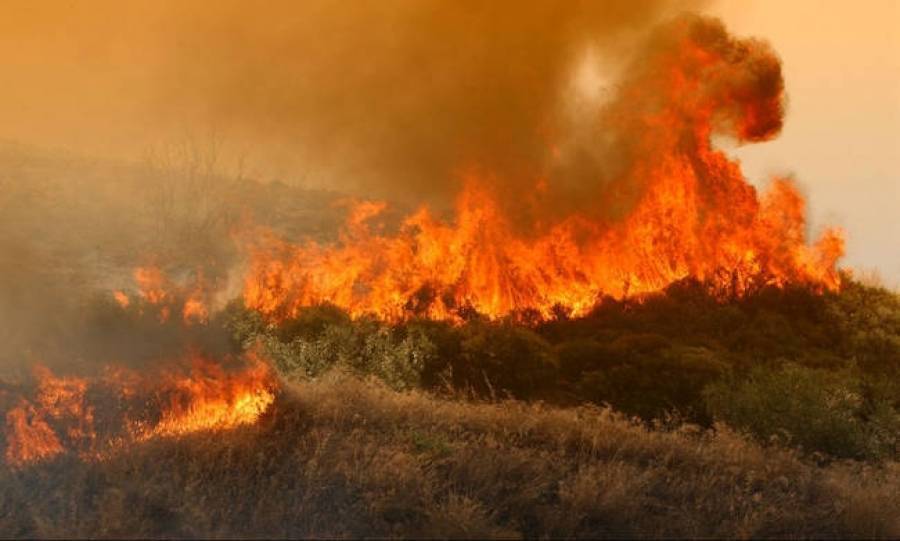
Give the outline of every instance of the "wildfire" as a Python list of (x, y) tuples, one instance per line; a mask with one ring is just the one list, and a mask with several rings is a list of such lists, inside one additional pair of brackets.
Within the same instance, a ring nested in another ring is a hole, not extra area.
[[(172, 312), (180, 313), (184, 324), (205, 323), (210, 315), (206, 296), (209, 290), (203, 279), (202, 274), (198, 272), (193, 284), (186, 286), (179, 285), (170, 280), (160, 268), (153, 266), (137, 267), (133, 273), (133, 278), (137, 288), (137, 297), (143, 301), (144, 305), (155, 307), (158, 312), (158, 318), (161, 323), (168, 321)], [(131, 299), (124, 291), (117, 290), (112, 293), (114, 299), (119, 306), (126, 310), (131, 304)]]
[(130, 300), (126, 293), (120, 290), (113, 291), (113, 296), (117, 304), (123, 309), (127, 308), (130, 304)]
[(11, 466), (20, 466), (51, 458), (67, 451), (74, 451), (84, 458), (99, 458), (118, 445), (158, 437), (176, 436), (199, 431), (227, 429), (256, 422), (275, 399), (275, 379), (263, 362), (251, 356), (241, 370), (228, 371), (218, 363), (199, 355), (189, 358), (190, 370), (173, 370), (152, 374), (142, 374), (122, 368), (109, 368), (102, 378), (55, 377), (48, 369), (39, 366), (33, 371), (37, 384), (33, 396), (21, 396), (5, 414), (5, 459)]
[[(616, 180), (595, 190), (595, 212), (573, 212), (559, 218), (537, 206), (531, 230), (514, 225), (490, 175), (472, 173), (466, 178), (451, 220), (440, 220), (425, 206), (404, 220), (397, 234), (376, 234), (369, 225), (385, 205), (366, 201), (351, 212), (337, 245), (324, 245), (311, 241), (294, 246), (269, 234), (259, 234), (250, 248), (251, 261), (243, 292), (244, 303), (276, 321), (294, 316), (302, 307), (326, 302), (340, 306), (355, 316), (369, 313), (393, 321), (415, 316), (453, 320), (469, 309), (493, 318), (531, 309), (546, 319), (561, 309), (576, 316), (589, 311), (604, 294), (618, 298), (658, 291), (687, 276), (700, 280), (721, 296), (739, 296), (764, 285), (804, 284), (820, 290), (840, 287), (836, 264), (844, 251), (841, 231), (828, 229), (811, 245), (807, 240), (804, 200), (788, 179), (776, 179), (762, 197), (744, 178), (738, 163), (710, 143), (714, 133), (744, 142), (762, 141), (775, 137), (782, 127), (783, 82), (778, 58), (761, 42), (731, 38), (716, 21), (690, 17), (673, 23), (654, 38), (652, 51), (603, 112), (604, 127), (628, 142), (626, 164)], [(527, 197), (552, 188), (552, 181), (540, 176)], [(623, 218), (607, 210), (624, 206), (630, 210)]]
[(188, 376), (166, 374), (162, 386), (168, 399), (163, 406), (161, 417), (156, 424), (142, 429), (141, 438), (178, 435), (202, 430), (234, 428), (241, 425), (254, 423), (273, 401), (272, 378), (265, 364), (256, 359), (250, 368), (236, 375), (229, 374), (219, 365), (198, 357), (193, 360), (192, 368)]

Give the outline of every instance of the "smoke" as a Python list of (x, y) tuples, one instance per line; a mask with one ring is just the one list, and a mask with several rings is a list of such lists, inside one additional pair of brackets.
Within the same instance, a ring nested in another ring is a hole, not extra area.
[(621, 40), (655, 20), (662, 12), (656, 2), (475, 2), (405, 0), (354, 4), (353, 10), (338, 2), (274, 3), (249, 13), (242, 2), (219, 7), (218, 12), (185, 37), (164, 80), (175, 82), (161, 100), (171, 104), (188, 95), (213, 118), (249, 129), (255, 139), (293, 142), (305, 156), (339, 184), (365, 188), (368, 193), (388, 187), (389, 195), (444, 196), (455, 194), (459, 168), (485, 167), (504, 178), (534, 177), (551, 148), (562, 91), (579, 55), (589, 44), (607, 52), (616, 49)]
[[(250, 3), (245, 1), (119, 2), (100, 0), (82, 3), (6, 2), (0, 53), (9, 83), (0, 93), (0, 110), (7, 122), (2, 135), (131, 156), (150, 144), (179, 134), (216, 132), (249, 157), (257, 174), (302, 177), (319, 184), (360, 191), (370, 196), (444, 202), (457, 191), (460, 172), (472, 168), (488, 169), (502, 186), (519, 186), (544, 174), (561, 131), (572, 131), (572, 79), (588, 49), (612, 67), (615, 59), (627, 57), (636, 40), (658, 20), (697, 2), (610, 0), (601, 2), (400, 0), (347, 3), (321, 0)], [(583, 108), (577, 123), (583, 125), (592, 112)]]
[(784, 85), (780, 59), (765, 42), (731, 36), (719, 19), (684, 14), (656, 26), (629, 54), (630, 61), (621, 69), (613, 96), (592, 111), (591, 121), (560, 134), (556, 154), (546, 165), (552, 189), (544, 197), (539, 212), (546, 212), (546, 207), (560, 210), (562, 216), (577, 211), (594, 219), (613, 220), (627, 216), (645, 191), (648, 183), (660, 180), (650, 173), (668, 159), (685, 160), (704, 188), (719, 200), (708, 202), (711, 209), (728, 207), (738, 201), (755, 197), (736, 163), (724, 170), (719, 166), (728, 159), (710, 147), (712, 135), (722, 136), (740, 143), (764, 141), (779, 135), (783, 120)]
[[(740, 164), (713, 146), (713, 136), (730, 138), (741, 144), (775, 137), (782, 128), (784, 89), (780, 60), (765, 42), (731, 36), (717, 19), (684, 14), (657, 25), (630, 50), (611, 95), (585, 104), (586, 115), (549, 115), (545, 128), (542, 153), (537, 142), (514, 131), (510, 143), (478, 147), (489, 153), (468, 172), (452, 218), (435, 217), (427, 208), (409, 216), (398, 233), (370, 233), (363, 221), (375, 208), (368, 205), (349, 219), (345, 235), (337, 245), (297, 244), (293, 248), (264, 240), (255, 248), (243, 302), (276, 319), (290, 316), (306, 305), (332, 301), (358, 315), (372, 312), (388, 319), (402, 319), (406, 313), (442, 318), (463, 306), (498, 318), (528, 308), (550, 318), (555, 306), (566, 306), (576, 314), (592, 306), (601, 295), (621, 297), (658, 291), (687, 275), (708, 283), (725, 297), (753, 291), (761, 284), (804, 284), (835, 290), (841, 282), (834, 265), (844, 250), (841, 232), (828, 229), (814, 245), (807, 245), (805, 202), (788, 181), (776, 182), (763, 198), (741, 173)], [(512, 115), (503, 130), (522, 120), (524, 115)], [(534, 141), (533, 155), (516, 155)]]
[[(65, 4), (42, 0), (5, 3), (0, 29), (0, 63), (5, 83), (0, 91), (1, 136), (117, 157), (138, 156), (154, 143), (211, 131), (228, 142), (228, 158), (246, 153), (259, 175), (305, 177), (314, 183), (366, 195), (448, 207), (465, 177), (478, 174), (484, 188), (494, 192), (511, 224), (535, 233), (576, 212), (603, 227), (630, 214), (662, 157), (690, 166), (712, 208), (725, 209), (737, 201), (748, 210), (734, 220), (750, 220), (756, 210), (756, 195), (729, 161), (710, 157), (709, 138), (714, 132), (746, 143), (771, 138), (781, 129), (783, 85), (779, 60), (765, 43), (731, 38), (718, 21), (677, 13), (698, 3), (619, 0), (571, 2), (529, 1), (392, 0), (388, 2), (272, 1), (257, 5), (245, 1), (123, 2), (103, 0)], [(16, 300), (0, 310), (0, 319), (15, 321), (16, 343), (29, 342), (56, 307), (52, 299), (72, 295), (72, 289), (44, 287), (56, 277), (39, 278), (54, 262), (27, 263), (47, 252), (43, 227), (7, 243), (26, 255), (5, 257), (0, 275), (20, 277), (2, 294)], [(213, 188), (203, 182), (200, 191), (162, 190), (158, 207), (171, 210), (170, 198), (182, 198), (199, 227), (208, 221), (192, 209)], [(104, 209), (83, 204), (91, 214), (83, 229), (127, 236)], [(92, 200), (101, 194), (99, 181), (82, 181), (70, 195)], [(20, 292), (37, 291), (48, 307), (32, 306)], [(111, 239), (92, 239), (82, 245), (106, 246)], [(130, 207), (117, 210), (123, 222), (134, 214)], [(40, 220), (15, 201), (21, 215)], [(207, 214), (216, 219), (218, 207), (207, 205)]]

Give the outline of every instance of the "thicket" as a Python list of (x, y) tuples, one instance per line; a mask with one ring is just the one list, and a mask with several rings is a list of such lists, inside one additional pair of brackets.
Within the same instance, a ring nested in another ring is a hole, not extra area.
[(900, 299), (895, 293), (845, 278), (845, 287), (838, 293), (817, 294), (804, 288), (766, 288), (750, 296), (724, 302), (709, 295), (702, 285), (692, 281), (679, 282), (656, 296), (620, 301), (605, 298), (588, 316), (571, 320), (562, 311), (556, 320), (536, 322), (525, 313), (494, 322), (473, 314), (463, 325), (415, 319), (394, 326), (369, 318), (353, 319), (334, 305), (311, 307), (279, 325), (269, 325), (235, 301), (220, 317), (220, 323), (230, 331), (236, 348), (263, 347), (286, 380), (312, 380), (338, 366), (364, 377), (375, 377), (397, 390), (417, 388), (481, 398), (511, 398), (569, 406), (587, 403), (605, 405), (648, 422), (689, 422), (708, 427), (719, 420), (763, 442), (779, 441), (827, 457), (870, 459), (897, 457), (900, 434)]

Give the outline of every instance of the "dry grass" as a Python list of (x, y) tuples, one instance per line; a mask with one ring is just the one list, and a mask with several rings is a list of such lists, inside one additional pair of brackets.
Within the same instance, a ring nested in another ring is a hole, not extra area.
[(761, 448), (724, 429), (713, 435), (685, 429), (674, 431), (649, 430), (601, 409), (553, 409), (519, 403), (479, 404), (433, 398), (417, 393), (403, 394), (334, 374), (324, 381), (290, 387), (258, 426), (147, 444), (103, 463), (85, 464), (72, 457), (20, 471), (0, 470), (0, 536), (23, 537), (309, 537), (547, 537), (900, 537), (900, 467), (896, 462), (877, 466), (854, 463), (812, 464), (785, 450)]

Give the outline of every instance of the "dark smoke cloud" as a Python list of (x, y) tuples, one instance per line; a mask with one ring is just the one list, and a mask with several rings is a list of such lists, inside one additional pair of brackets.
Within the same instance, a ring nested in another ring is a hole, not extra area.
[(307, 175), (340, 188), (354, 187), (369, 195), (443, 201), (456, 190), (459, 170), (471, 167), (485, 168), (512, 186), (540, 175), (559, 130), (569, 129), (563, 116), (567, 83), (582, 53), (589, 47), (608, 58), (625, 57), (636, 36), (661, 18), (697, 2), (663, 2), (659, 0), (550, 1), (394, 0), (345, 3), (324, 0), (251, 2), (233, 0), (169, 2), (43, 2), (4, 3), (8, 16), (0, 49), (5, 65), (7, 119), (17, 128), (3, 133), (73, 145), (90, 142), (94, 148), (130, 152), (184, 130), (200, 133), (214, 129), (249, 155), (261, 174)]
[(642, 194), (647, 183), (655, 181), (647, 172), (667, 158), (685, 159), (705, 190), (720, 193), (715, 209), (732, 204), (721, 195), (737, 188), (753, 199), (753, 189), (743, 181), (739, 171), (722, 171), (706, 162), (713, 135), (724, 136), (742, 144), (772, 139), (781, 132), (784, 114), (784, 82), (779, 57), (765, 41), (732, 36), (718, 19), (690, 14), (682, 14), (656, 26), (630, 53), (628, 63), (621, 69), (614, 95), (599, 107), (586, 125), (560, 135), (562, 151), (546, 168), (554, 186), (548, 195), (553, 202), (544, 205), (563, 213), (580, 212), (599, 219), (614, 219), (626, 216)]
[(549, 151), (564, 85), (580, 53), (589, 45), (612, 51), (628, 32), (639, 30), (660, 16), (661, 7), (654, 1), (557, 2), (396, 0), (389, 2), (359, 2), (350, 7), (341, 2), (273, 2), (252, 10), (244, 3), (221, 4), (215, 13), (182, 27), (171, 71), (162, 80), (174, 82), (161, 97), (163, 103), (178, 103), (185, 95), (195, 100), (191, 106), (228, 125), (244, 126), (262, 140), (290, 141), (345, 182), (371, 188), (373, 184), (398, 188), (392, 192), (447, 196), (455, 192), (453, 178), (459, 168), (483, 166), (504, 177), (533, 177)]
[[(626, 215), (642, 188), (637, 162), (648, 163), (647, 149), (673, 151), (673, 145), (695, 145), (693, 109), (685, 108), (670, 141), (646, 140), (657, 136), (643, 121), (645, 112), (679, 105), (666, 102), (657, 75), (672, 60), (667, 56), (686, 35), (725, 60), (704, 75), (700, 97), (716, 114), (715, 129), (742, 142), (769, 139), (781, 128), (783, 83), (778, 58), (762, 43), (731, 38), (717, 21), (676, 15), (698, 3), (655, 0), (549, 1), (400, 0), (359, 2), (273, 0), (261, 3), (233, 0), (152, 1), (4, 1), (0, 29), (0, 118), (0, 136), (121, 157), (137, 157), (151, 144), (216, 130), (229, 146), (229, 153), (245, 150), (260, 175), (310, 176), (312, 181), (364, 195), (449, 206), (467, 169), (477, 169), (499, 193), (512, 219), (536, 228), (574, 210), (613, 219)], [(7, 234), (26, 230), (8, 218), (0, 221), (0, 329), (0, 354), (9, 359), (50, 335), (73, 333), (71, 323), (82, 306), (60, 300), (75, 296), (70, 286), (57, 286), (56, 259), (45, 258), (48, 236)], [(609, 86), (599, 97), (581, 97), (574, 81), (586, 58)], [(91, 212), (93, 230), (118, 230), (102, 212)], [(84, 179), (77, 191), (84, 199), (95, 199), (96, 184)], [(542, 177), (550, 187), (535, 198), (533, 187)], [(19, 199), (7, 204), (30, 216)], [(3, 180), (19, 182), (18, 178), (2, 170)]]

